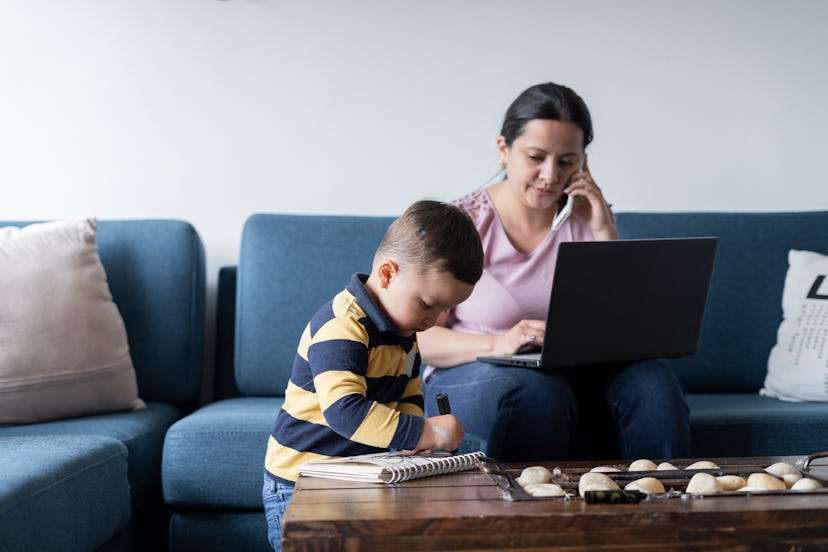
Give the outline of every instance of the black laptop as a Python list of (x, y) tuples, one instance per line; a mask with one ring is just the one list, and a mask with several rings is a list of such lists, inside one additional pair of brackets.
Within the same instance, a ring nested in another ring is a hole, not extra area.
[(559, 247), (548, 311), (546, 331), (541, 353), (483, 356), (477, 359), (489, 363), (547, 369), (558, 369), (572, 365), (677, 357), (693, 354), (697, 350), (718, 241), (717, 237), (696, 237), (561, 243)]

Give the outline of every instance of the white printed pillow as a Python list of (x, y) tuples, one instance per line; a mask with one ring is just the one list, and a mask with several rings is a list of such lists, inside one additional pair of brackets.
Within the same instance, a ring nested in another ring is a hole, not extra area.
[(12, 227), (0, 228), (0, 425), (13, 425), (108, 412), (138, 409), (145, 406), (137, 394), (136, 378), (130, 355), (124, 323), (111, 295), (104, 270), (97, 251), (95, 219), (34, 224), (22, 228)]
[(760, 391), (761, 395), (788, 401), (828, 401), (828, 256), (809, 251), (789, 250), (789, 269), (786, 277), (782, 299), (783, 319), (777, 333), (777, 343), (770, 352), (767, 373), (764, 386)]

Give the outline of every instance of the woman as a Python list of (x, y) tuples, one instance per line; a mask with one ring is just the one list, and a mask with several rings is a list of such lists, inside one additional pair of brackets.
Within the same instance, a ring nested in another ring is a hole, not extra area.
[[(690, 456), (689, 417), (681, 384), (663, 364), (655, 360), (607, 365), (579, 366), (557, 373), (522, 368), (497, 366), (475, 361), (479, 355), (509, 354), (544, 340), (546, 314), (558, 244), (565, 241), (612, 240), (619, 238), (612, 213), (590, 172), (585, 150), (592, 139), (591, 115), (582, 99), (571, 89), (550, 82), (527, 88), (508, 108), (497, 143), (500, 165), (506, 171), (503, 181), (471, 193), (455, 202), (470, 215), (480, 233), (485, 253), (484, 274), (469, 299), (444, 315), (441, 324), (417, 335), (423, 362), (431, 365), (426, 371), (426, 416), (434, 415), (436, 393), (445, 392), (451, 397), (452, 411), (463, 423), (467, 433), (488, 440), (488, 454), (505, 461), (599, 458), (673, 458)], [(552, 223), (568, 201), (571, 197), (571, 215), (560, 225)]]

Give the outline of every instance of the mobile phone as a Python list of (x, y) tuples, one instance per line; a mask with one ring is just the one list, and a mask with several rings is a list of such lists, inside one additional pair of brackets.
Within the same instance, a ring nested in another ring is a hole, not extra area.
[(573, 198), (570, 196), (565, 194), (566, 196), (566, 200), (564, 205), (555, 216), (553, 220), (552, 226), (552, 230), (556, 230), (564, 223), (571, 213), (572, 209)]
[[(572, 211), (572, 206), (573, 200), (571, 196), (564, 194), (567, 197), (563, 206), (556, 215), (553, 220), (552, 226), (552, 230), (557, 230), (566, 220), (570, 215)], [(582, 161), (578, 172), (583, 172), (583, 161)]]

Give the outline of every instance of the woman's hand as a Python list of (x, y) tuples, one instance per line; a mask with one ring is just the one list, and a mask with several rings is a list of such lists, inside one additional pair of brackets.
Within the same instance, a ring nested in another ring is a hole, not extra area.
[(461, 333), (438, 325), (416, 335), (423, 364), (430, 364), (437, 367), (449, 367), (475, 361), (477, 357), (495, 354), (513, 354), (526, 345), (533, 344), (542, 345), (545, 334), (545, 322), (540, 320), (523, 320), (503, 334), (499, 335)]
[(522, 320), (506, 332), (494, 338), (494, 349), (491, 354), (512, 354), (518, 352), (522, 347), (536, 345), (539, 349), (544, 341), (546, 323), (541, 320)]
[(573, 198), (573, 214), (580, 220), (589, 226), (596, 240), (605, 241), (619, 239), (613, 216), (604, 198), (600, 189), (593, 179), (589, 169), (586, 156), (585, 157), (582, 169), (573, 174), (568, 185), (563, 191)]

